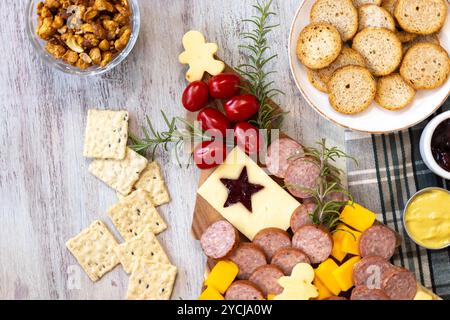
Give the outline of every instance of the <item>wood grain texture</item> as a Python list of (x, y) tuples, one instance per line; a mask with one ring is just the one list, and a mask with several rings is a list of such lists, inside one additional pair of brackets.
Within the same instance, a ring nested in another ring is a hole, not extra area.
[[(119, 266), (94, 285), (79, 268), (63, 243), (96, 219), (102, 219), (114, 230), (106, 215), (106, 209), (116, 201), (114, 192), (87, 172), (88, 161), (82, 157), (83, 138), (87, 109), (92, 107), (130, 110), (131, 128), (135, 130), (146, 114), (152, 118), (158, 128), (163, 128), (160, 109), (173, 116), (185, 114), (179, 102), (185, 84), (183, 69), (176, 59), (182, 49), (181, 36), (190, 29), (202, 30), (210, 41), (216, 41), (220, 48), (219, 55), (233, 66), (243, 62), (238, 46), (240, 33), (248, 28), (239, 22), (253, 13), (252, 0), (176, 0), (172, 1), (152, 0), (141, 0), (142, 28), (136, 47), (125, 62), (106, 75), (94, 78), (81, 78), (63, 74), (47, 66), (35, 53), (25, 33), (25, 9), (27, 0), (0, 2), (0, 40), (3, 59), (0, 63), (0, 136), (2, 148), (0, 157), (0, 299), (123, 299), (127, 285), (127, 277)], [(191, 235), (191, 223), (199, 172), (195, 168), (181, 169), (164, 154), (160, 154), (160, 160), (173, 201), (160, 209), (170, 228), (158, 237), (172, 260), (180, 268), (172, 299), (195, 299), (200, 292), (205, 263), (199, 244)], [(287, 45), (290, 23), (300, 0), (274, 0), (274, 6), (281, 26), (270, 37), (272, 47), (279, 56), (274, 68), (279, 72), (272, 77), (286, 94), (277, 100), (290, 113), (285, 124), (285, 132), (308, 145), (324, 135), (330, 138), (330, 143), (343, 146), (343, 130), (323, 120), (308, 106), (295, 87), (289, 71)], [(68, 273), (79, 272), (79, 282), (73, 290)]]

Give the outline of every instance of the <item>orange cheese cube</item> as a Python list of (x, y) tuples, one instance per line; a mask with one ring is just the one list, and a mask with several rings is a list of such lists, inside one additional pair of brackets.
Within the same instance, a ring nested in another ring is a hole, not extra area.
[(350, 289), (350, 288), (354, 286), (352, 277), (353, 271), (353, 267), (361, 258), (357, 256), (351, 258), (334, 270), (332, 271), (332, 275), (336, 282), (339, 286), (342, 291), (346, 291)]
[(332, 235), (333, 242), (333, 246), (332, 250), (331, 255), (340, 262), (344, 259), (347, 253), (343, 251), (342, 250), (342, 242), (343, 236), (342, 238), (343, 232), (334, 232)]
[(355, 255), (359, 255), (359, 240), (361, 236), (362, 233), (353, 230), (348, 232), (347, 232), (343, 238), (341, 244), (341, 249), (343, 252)]
[(346, 205), (340, 215), (340, 220), (351, 227), (361, 232), (367, 229), (372, 226), (375, 221), (376, 217), (375, 213), (367, 209), (356, 203), (350, 203)]
[(268, 294), (267, 296), (267, 300), (274, 300), (275, 295), (273, 294)]
[(205, 281), (206, 286), (215, 288), (219, 293), (224, 294), (228, 288), (232, 283), (235, 279), (239, 271), (238, 266), (234, 263), (230, 261), (222, 260), (217, 263), (211, 271), (208, 277)]
[(207, 287), (202, 293), (198, 299), (199, 300), (224, 300), (224, 298), (215, 288), (211, 287)]
[(318, 292), (318, 297), (315, 299), (319, 300), (323, 300), (333, 295), (327, 288), (318, 278), (317, 276), (316, 276), (313, 282), (314, 286), (317, 288)]
[(332, 272), (338, 268), (338, 265), (330, 258), (320, 264), (315, 271), (316, 275), (321, 282), (325, 285), (328, 290), (332, 292), (333, 295), (337, 295), (339, 294), (341, 290), (339, 285), (336, 281), (332, 274)]

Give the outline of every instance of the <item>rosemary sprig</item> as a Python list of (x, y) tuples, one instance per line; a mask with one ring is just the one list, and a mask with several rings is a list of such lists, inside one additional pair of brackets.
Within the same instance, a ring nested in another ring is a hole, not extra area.
[[(173, 146), (178, 162), (181, 166), (181, 162), (179, 158), (180, 150), (184, 147), (186, 143), (191, 143), (196, 139), (203, 141), (211, 140), (211, 137), (204, 133), (201, 129), (194, 126), (185, 119), (179, 117), (175, 117), (170, 120), (162, 110), (161, 113), (167, 128), (163, 131), (157, 131), (154, 127), (149, 117), (146, 115), (146, 122), (147, 126), (141, 126), (145, 138), (140, 138), (130, 132), (129, 137), (131, 143), (129, 147), (145, 157), (150, 151), (153, 160), (159, 147), (165, 151), (169, 151), (169, 146), (173, 145)], [(181, 128), (178, 124), (182, 124), (185, 128)]]
[(267, 35), (275, 28), (279, 26), (278, 24), (273, 25), (269, 24), (270, 17), (277, 15), (270, 9), (273, 0), (268, 1), (264, 1), (257, 0), (253, 7), (257, 10), (257, 14), (248, 19), (244, 19), (243, 22), (252, 24), (253, 28), (250, 32), (246, 32), (242, 34), (243, 39), (248, 43), (238, 46), (245, 51), (248, 62), (244, 64), (239, 65), (236, 69), (244, 79), (248, 82), (247, 89), (249, 92), (257, 97), (260, 104), (260, 110), (255, 118), (249, 121), (260, 129), (280, 128), (283, 117), (285, 113), (273, 107), (268, 101), (273, 99), (282, 92), (274, 87), (274, 81), (269, 81), (269, 76), (276, 71), (266, 70), (268, 63), (277, 57), (276, 53), (273, 55), (267, 54), (270, 48), (267, 39)]
[(353, 197), (343, 186), (340, 178), (343, 171), (337, 168), (333, 163), (340, 158), (346, 158), (352, 160), (357, 164), (357, 160), (336, 147), (327, 148), (326, 144), (326, 140), (322, 139), (321, 141), (317, 142), (318, 148), (305, 148), (305, 153), (301, 157), (316, 164), (319, 168), (319, 175), (316, 189), (306, 189), (315, 199), (317, 205), (315, 209), (310, 215), (314, 224), (321, 224), (332, 230), (338, 224), (341, 208), (349, 202), (347, 200), (341, 201), (333, 199), (333, 195), (341, 194), (341, 196), (347, 197), (353, 203)]

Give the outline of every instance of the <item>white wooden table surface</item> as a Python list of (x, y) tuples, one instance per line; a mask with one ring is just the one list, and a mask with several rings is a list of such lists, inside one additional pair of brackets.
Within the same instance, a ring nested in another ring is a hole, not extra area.
[[(184, 69), (176, 59), (181, 50), (181, 36), (190, 29), (197, 29), (205, 33), (208, 39), (219, 44), (221, 55), (231, 66), (243, 62), (238, 47), (240, 33), (247, 28), (239, 21), (253, 13), (252, 0), (140, 0), (142, 23), (140, 36), (135, 48), (127, 60), (109, 74), (95, 78), (80, 78), (63, 74), (45, 65), (34, 52), (25, 32), (25, 9), (27, 0), (0, 1), (0, 147), (0, 299), (123, 299), (127, 284), (127, 275), (118, 267), (94, 284), (81, 270), (64, 245), (65, 241), (96, 219), (101, 219), (112, 227), (105, 213), (108, 207), (116, 201), (115, 193), (87, 172), (88, 161), (82, 157), (83, 136), (87, 109), (92, 107), (130, 110), (133, 129), (149, 114), (158, 128), (162, 129), (161, 109), (171, 116), (185, 115), (179, 100), (186, 84), (183, 73)], [(196, 168), (180, 169), (175, 163), (167, 163), (167, 156), (160, 154), (160, 160), (173, 201), (168, 205), (161, 207), (160, 211), (170, 226), (159, 238), (173, 261), (180, 269), (172, 299), (195, 299), (200, 291), (205, 263), (199, 244), (192, 238), (190, 229), (198, 176)], [(271, 36), (270, 42), (274, 52), (280, 55), (274, 67), (278, 72), (273, 78), (286, 94), (278, 100), (281, 106), (291, 111), (285, 123), (286, 132), (307, 144), (325, 135), (340, 146), (343, 142), (343, 130), (321, 118), (309, 107), (296, 89), (289, 70), (287, 44), (290, 24), (300, 0), (274, 0), (274, 8), (279, 14), (277, 19), (282, 25)]]

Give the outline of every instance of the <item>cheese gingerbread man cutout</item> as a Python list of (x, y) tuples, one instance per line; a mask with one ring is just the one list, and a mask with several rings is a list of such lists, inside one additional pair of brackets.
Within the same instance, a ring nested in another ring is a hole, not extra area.
[(189, 69), (186, 74), (186, 79), (190, 82), (202, 80), (204, 73), (206, 72), (213, 76), (221, 73), (225, 68), (225, 64), (221, 61), (215, 59), (214, 55), (218, 50), (217, 44), (213, 43), (207, 43), (203, 34), (197, 31), (188, 31), (183, 37), (182, 42), (185, 49), (179, 56), (180, 63), (189, 65)]
[(315, 276), (313, 268), (309, 264), (303, 263), (298, 263), (294, 268), (292, 272), (291, 276), (282, 277), (277, 281), (284, 289), (282, 293), (276, 296), (275, 296), (273, 300), (309, 300), (310, 298), (314, 298), (318, 296), (318, 291), (316, 287), (312, 284)]

